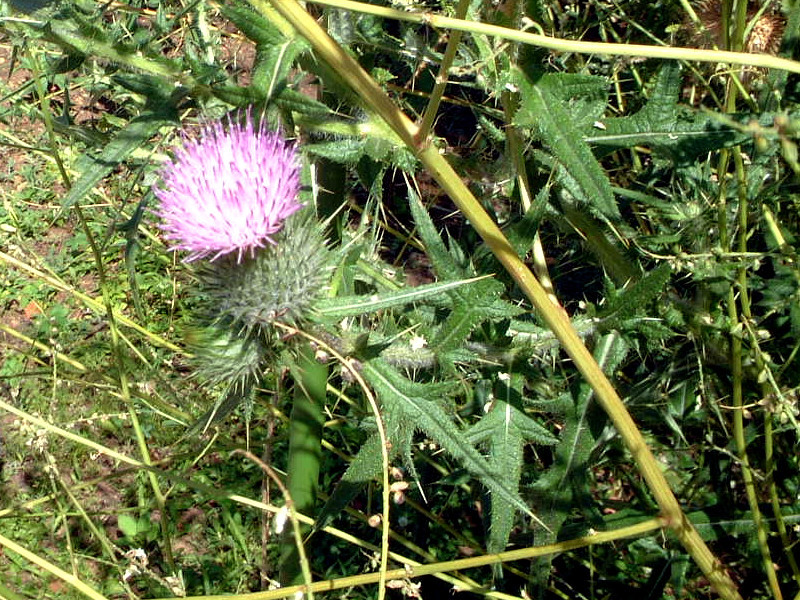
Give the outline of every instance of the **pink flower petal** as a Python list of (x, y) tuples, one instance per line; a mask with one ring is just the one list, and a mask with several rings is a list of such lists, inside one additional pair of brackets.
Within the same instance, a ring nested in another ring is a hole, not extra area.
[(160, 205), (155, 211), (161, 218), (160, 227), (171, 244), (171, 249), (188, 252), (187, 261), (203, 258), (213, 259), (237, 251), (239, 261), (246, 252), (252, 253), (266, 243), (274, 243), (272, 237), (280, 230), (285, 219), (303, 206), (297, 201), (300, 168), (295, 146), (285, 141), (279, 132), (268, 131), (262, 123), (256, 130), (249, 110), (244, 125), (229, 120), (227, 129), (220, 121), (203, 129), (198, 139), (185, 139), (182, 146), (175, 150), (174, 158), (164, 164), (160, 172), (161, 184), (153, 189)]

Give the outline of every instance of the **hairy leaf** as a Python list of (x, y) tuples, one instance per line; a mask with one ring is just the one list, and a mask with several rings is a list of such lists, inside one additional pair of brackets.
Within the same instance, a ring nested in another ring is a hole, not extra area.
[(438, 296), (444, 293), (461, 287), (472, 288), (485, 278), (475, 278), (465, 280), (435, 283), (367, 296), (362, 295), (331, 298), (322, 300), (315, 306), (316, 311), (324, 317), (339, 319), (350, 316), (356, 316), (400, 306), (415, 302), (420, 302), (428, 300), (436, 300)]
[[(473, 329), (486, 320), (493, 320), (517, 316), (525, 311), (500, 298), (505, 288), (502, 283), (494, 279), (482, 279), (466, 289), (456, 289), (449, 292), (452, 297), (454, 308), (442, 324), (430, 347), (439, 355), (441, 361), (448, 362), (447, 354), (461, 349)], [(468, 277), (475, 274), (474, 268), (456, 254), (455, 244), (448, 250), (435, 228), (427, 212), (413, 192), (409, 191), (410, 208), (420, 237), (437, 274), (442, 279), (457, 277)]]
[(542, 78), (534, 86), (527, 78), (520, 76), (519, 81), (521, 105), (514, 119), (516, 125), (532, 128), (536, 134), (547, 146), (572, 180), (577, 184), (571, 191), (580, 202), (594, 208), (604, 215), (611, 217), (618, 217), (619, 213), (608, 178), (574, 123), (572, 115), (564, 106), (558, 91), (554, 92), (556, 78)]
[(590, 75), (563, 73), (550, 73), (542, 76), (537, 83), (542, 86), (546, 87), (550, 94), (557, 98), (568, 111), (576, 130), (581, 130), (587, 127), (593, 126), (596, 121), (601, 118), (608, 103), (608, 95), (609, 81), (604, 77)]
[[(507, 485), (518, 486), (522, 472), (524, 446), (530, 442), (541, 444), (556, 444), (557, 438), (524, 411), (523, 400), (524, 379), (518, 374), (513, 374), (508, 382), (498, 382), (495, 392), (495, 399), (487, 414), (467, 432), (466, 437), (473, 444), (486, 443), (489, 450), (489, 463), (495, 471), (504, 473)], [(491, 499), (489, 536), (486, 550), (491, 553), (501, 552), (507, 545), (517, 512), (516, 507), (495, 494)]]
[[(416, 432), (422, 432), (433, 440), (478, 478), (491, 492), (494, 499), (513, 510), (528, 511), (516, 488), (508, 484), (506, 474), (493, 468), (473, 446), (442, 405), (442, 400), (454, 392), (454, 385), (449, 383), (413, 383), (381, 358), (363, 363), (363, 375), (374, 389), (381, 403), (383, 421), (390, 446), (390, 460), (403, 455), (406, 468), (415, 474), (411, 454), (413, 437)], [(334, 492), (322, 510), (317, 523), (318, 528), (324, 527), (371, 481), (378, 478), (383, 468), (378, 434), (372, 434), (362, 446)], [(524, 430), (538, 438), (543, 438), (548, 434), (527, 424)]]
[[(493, 496), (528, 514), (529, 510), (514, 487), (507, 482), (506, 474), (494, 469), (464, 436), (464, 432), (459, 428), (441, 404), (444, 390), (453, 387), (449, 384), (416, 383), (409, 380), (382, 359), (376, 359), (364, 364), (363, 374), (375, 390), (385, 411), (384, 416), (388, 429), (394, 429), (391, 422), (406, 421), (414, 424), (416, 429), (423, 432), (457, 460), (492, 492)], [(403, 447), (410, 447), (411, 439), (401, 441)]]
[(750, 136), (725, 125), (708, 114), (679, 107), (677, 103), (681, 82), (680, 66), (674, 62), (666, 60), (659, 74), (655, 87), (647, 104), (635, 114), (625, 117), (609, 118), (602, 121), (603, 128), (594, 130), (593, 134), (585, 139), (597, 149), (607, 151), (641, 145), (651, 148), (654, 153), (670, 159), (679, 165), (685, 165), (712, 150), (731, 146), (746, 140)]
[(670, 263), (665, 262), (649, 272), (629, 287), (624, 289), (610, 301), (607, 307), (600, 316), (603, 320), (601, 326), (603, 330), (613, 329), (621, 322), (632, 317), (637, 313), (657, 296), (662, 293), (666, 284), (669, 280), (671, 273)]
[[(594, 394), (590, 386), (584, 382), (580, 386), (574, 398), (566, 407), (564, 428), (555, 451), (553, 464), (532, 486), (535, 502), (534, 509), (548, 529), (541, 531), (542, 544), (556, 541), (561, 526), (567, 519), (572, 508), (589, 502), (591, 497), (588, 484), (590, 457), (598, 431), (606, 421), (602, 413), (595, 413), (591, 400)], [(629, 349), (629, 344), (617, 333), (611, 333), (601, 338), (596, 346), (594, 354), (596, 360), (606, 373), (611, 372), (621, 363)], [(549, 572), (549, 561), (542, 561), (537, 570), (544, 580)]]
[(163, 126), (173, 122), (174, 115), (170, 112), (147, 112), (132, 120), (96, 155), (86, 153), (77, 162), (76, 168), (81, 174), (80, 178), (75, 182), (62, 200), (62, 207), (67, 208), (80, 201), (93, 189), (96, 184), (109, 174), (133, 152), (143, 146)]

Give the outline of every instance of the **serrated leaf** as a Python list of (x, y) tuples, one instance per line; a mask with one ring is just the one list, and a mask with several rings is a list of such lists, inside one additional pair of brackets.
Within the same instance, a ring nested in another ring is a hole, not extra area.
[(331, 109), (321, 102), (315, 100), (306, 95), (288, 87), (281, 90), (279, 94), (275, 97), (275, 103), (282, 108), (306, 115), (322, 116), (332, 114)]
[(42, 17), (44, 12), (42, 9), (49, 7), (55, 7), (60, 3), (56, 0), (10, 0), (9, 3), (13, 9), (28, 15), (33, 15), (38, 11), (42, 11), (37, 16)]
[[(523, 411), (522, 394), (525, 379), (514, 373), (507, 384), (498, 381), (494, 404), (486, 415), (465, 434), (472, 445), (487, 442), (489, 450), (490, 464), (495, 471), (504, 473), (507, 484), (518, 488), (522, 470), (525, 445), (530, 442), (551, 445), (558, 441), (554, 435)], [(515, 507), (501, 498), (495, 496), (491, 499), (489, 536), (486, 549), (490, 553), (502, 552), (507, 545), (517, 512)]]
[(619, 213), (608, 178), (590, 149), (573, 123), (573, 118), (556, 93), (551, 92), (552, 80), (542, 78), (535, 86), (526, 78), (520, 75), (519, 80), (520, 99), (521, 103), (514, 120), (515, 125), (532, 128), (540, 139), (546, 144), (556, 159), (577, 185), (572, 192), (579, 201), (592, 207), (604, 215), (611, 217), (618, 217)]
[[(431, 342), (430, 348), (437, 353), (441, 361), (448, 361), (448, 354), (461, 347), (472, 331), (482, 322), (491, 319), (509, 318), (521, 314), (523, 310), (507, 302), (500, 297), (504, 290), (503, 284), (494, 279), (485, 279), (465, 289), (456, 289), (449, 292), (453, 299), (453, 309), (441, 326), (439, 332)], [(457, 255), (458, 250), (453, 242), (449, 250), (438, 234), (430, 217), (415, 193), (409, 189), (409, 204), (418, 234), (422, 240), (427, 254), (439, 278), (456, 277), (467, 277), (474, 274), (474, 269), (461, 257)]]
[(366, 141), (362, 139), (347, 138), (334, 140), (303, 144), (303, 151), (309, 154), (315, 155), (342, 164), (356, 164), (364, 156)]
[(149, 74), (131, 73), (120, 72), (111, 76), (112, 81), (130, 91), (147, 98), (149, 102), (155, 102), (161, 105), (167, 101), (175, 87), (160, 77), (155, 77)]
[[(383, 467), (380, 436), (376, 433), (369, 437), (359, 450), (347, 470), (316, 518), (315, 529), (319, 530), (327, 526), (364, 488), (368, 483), (379, 478)], [(389, 453), (390, 462), (402, 453), (403, 447), (408, 447), (409, 452), (411, 442), (413, 438), (414, 428), (408, 423), (399, 423), (400, 427), (386, 433), (392, 449)], [(414, 465), (410, 461), (406, 461), (407, 465)]]
[(345, 47), (350, 47), (356, 40), (358, 23), (364, 15), (357, 15), (351, 11), (339, 10), (332, 7), (326, 12), (327, 22), (327, 31), (339, 44)]
[(601, 328), (606, 330), (615, 328), (617, 324), (630, 318), (637, 314), (657, 296), (662, 293), (666, 284), (670, 280), (671, 266), (665, 262), (650, 271), (628, 288), (624, 289), (615, 297), (610, 300), (607, 307), (600, 316), (602, 320)]
[(424, 384), (412, 382), (383, 360), (377, 359), (363, 364), (363, 374), (375, 390), (385, 410), (385, 418), (390, 419), (404, 420), (415, 424), (416, 429), (423, 432), (434, 441), (445, 451), (462, 464), (464, 468), (475, 476), (492, 492), (493, 496), (499, 498), (527, 514), (530, 512), (516, 489), (512, 489), (507, 483), (505, 474), (495, 471), (482, 456), (466, 439), (463, 433), (445, 411), (438, 399), (444, 396), (443, 391), (453, 386), (449, 384)]
[(257, 45), (278, 45), (284, 42), (286, 39), (279, 29), (260, 14), (245, 6), (234, 4), (223, 4), (217, 6), (223, 15), (233, 23), (243, 34)]
[[(591, 499), (588, 481), (590, 455), (593, 449), (595, 440), (607, 420), (601, 411), (595, 412), (591, 403), (594, 393), (591, 387), (584, 381), (570, 402), (566, 403), (564, 427), (554, 453), (553, 465), (533, 484), (531, 490), (536, 499), (534, 509), (549, 530), (543, 532), (542, 544), (556, 541), (560, 529), (574, 507), (582, 505), (591, 511), (591, 506), (587, 506)], [(605, 373), (613, 372), (622, 361), (629, 350), (629, 343), (619, 334), (615, 332), (602, 337), (595, 346), (594, 357)], [(541, 581), (549, 576), (549, 558), (536, 567)]]
[(461, 290), (454, 292), (453, 309), (441, 325), (439, 332), (431, 342), (431, 348), (438, 353), (448, 353), (461, 347), (474, 329), (484, 321), (515, 317), (526, 311), (500, 298), (505, 286), (496, 280), (483, 280), (482, 282), (471, 286), (469, 290)]
[(367, 296), (352, 296), (323, 299), (315, 307), (316, 311), (324, 317), (340, 319), (350, 316), (356, 316), (422, 301), (431, 300), (448, 291), (467, 286), (472, 286), (486, 278), (474, 278), (465, 280), (446, 282), (440, 282)]
[[(366, 484), (379, 478), (383, 468), (380, 436), (376, 433), (367, 439), (353, 460), (331, 496), (320, 512), (315, 525), (317, 529), (324, 527), (361, 491)], [(403, 459), (404, 465), (409, 471), (413, 479), (417, 477), (412, 458), (412, 446), (414, 434), (419, 428), (416, 420), (407, 416), (402, 403), (387, 402), (385, 397), (379, 395), (379, 400), (383, 405), (382, 417), (390, 449), (389, 456), (390, 462), (400, 455)], [(438, 398), (445, 397), (452, 393), (453, 386), (446, 384), (428, 384), (427, 392)], [(364, 373), (371, 384), (368, 373)]]
[(537, 82), (542, 85), (566, 107), (577, 131), (592, 125), (602, 117), (608, 103), (608, 94), (609, 82), (607, 78), (593, 75), (562, 73), (550, 73), (543, 75)]
[(67, 208), (80, 201), (94, 188), (97, 183), (110, 173), (133, 152), (144, 145), (163, 126), (167, 125), (173, 121), (174, 116), (166, 111), (157, 113), (149, 112), (132, 119), (125, 128), (118, 132), (99, 154), (95, 155), (87, 153), (77, 160), (76, 169), (82, 174), (75, 182), (62, 200), (62, 207)]
[(265, 101), (264, 93), (259, 89), (250, 86), (222, 85), (217, 85), (210, 88), (213, 95), (228, 104), (235, 106), (243, 107), (253, 104), (259, 104)]
[(47, 19), (40, 28), (45, 38), (67, 49), (69, 53), (78, 53), (105, 59), (144, 72), (161, 76), (173, 81), (181, 80), (182, 71), (178, 61), (168, 59), (162, 56), (148, 55), (147, 50), (110, 41), (105, 31), (76, 12), (73, 7), (62, 3), (63, 9), (59, 18)]
[(441, 238), (421, 201), (413, 189), (409, 188), (408, 192), (409, 204), (416, 230), (424, 245), (426, 254), (431, 261), (434, 270), (439, 277), (445, 279), (453, 279), (467, 277), (472, 274), (465, 271), (464, 265), (458, 264), (446, 246)]
[(300, 44), (293, 40), (285, 39), (282, 44), (266, 47), (261, 46), (258, 48), (250, 85), (257, 88), (264, 94), (265, 98), (270, 99), (280, 94), (286, 87), (286, 79), (298, 55), (304, 51)]
[(676, 62), (667, 61), (663, 65), (650, 98), (646, 105), (633, 115), (602, 120), (603, 128), (594, 130), (593, 134), (584, 139), (596, 148), (607, 151), (639, 145), (651, 148), (654, 153), (670, 159), (680, 166), (690, 163), (707, 152), (740, 143), (748, 139), (749, 135), (722, 124), (711, 115), (679, 107), (678, 102), (681, 82), (680, 67)]

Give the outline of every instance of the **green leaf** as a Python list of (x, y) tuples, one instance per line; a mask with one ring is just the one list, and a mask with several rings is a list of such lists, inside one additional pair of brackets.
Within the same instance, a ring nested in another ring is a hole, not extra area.
[(217, 7), (223, 15), (233, 23), (243, 34), (257, 45), (263, 45), (268, 46), (281, 44), (287, 40), (278, 28), (260, 14), (245, 6), (236, 4), (226, 4), (222, 3)]
[(147, 112), (135, 118), (110, 141), (97, 156), (87, 153), (77, 160), (76, 170), (82, 173), (80, 177), (72, 186), (62, 201), (62, 207), (66, 209), (83, 199), (103, 178), (109, 174), (133, 152), (141, 147), (164, 126), (173, 122), (174, 115), (168, 109), (157, 112)]
[(461, 290), (454, 292), (453, 309), (442, 324), (438, 333), (431, 343), (431, 349), (440, 354), (445, 354), (460, 349), (471, 333), (478, 325), (488, 320), (498, 320), (518, 316), (526, 311), (502, 299), (499, 295), (504, 291), (504, 287), (498, 280), (490, 279), (481, 281), (471, 286), (468, 290)]
[(486, 278), (473, 278), (464, 280), (435, 283), (367, 296), (351, 296), (323, 299), (316, 306), (316, 312), (324, 317), (339, 319), (351, 316), (357, 316), (421, 301), (432, 300), (436, 301), (438, 296), (448, 291), (463, 287), (472, 287)]
[(279, 94), (275, 97), (275, 103), (285, 110), (289, 110), (306, 115), (312, 115), (316, 116), (331, 115), (333, 111), (329, 107), (322, 103), (311, 98), (307, 95), (299, 92), (291, 88), (286, 87), (281, 90)]
[[(604, 414), (591, 403), (594, 394), (591, 387), (583, 382), (572, 400), (566, 405), (564, 426), (555, 453), (552, 465), (533, 485), (531, 490), (535, 498), (534, 507), (541, 519), (548, 529), (542, 532), (541, 544), (555, 542), (560, 529), (574, 507), (582, 505), (591, 511), (591, 495), (588, 481), (590, 458), (596, 440), (606, 421)], [(605, 373), (613, 372), (625, 357), (629, 349), (629, 343), (616, 332), (602, 337), (595, 346), (594, 357)], [(537, 565), (537, 576), (544, 582), (551, 572), (548, 558)]]
[(559, 98), (559, 90), (553, 91), (556, 80), (542, 78), (534, 86), (525, 76), (519, 76), (520, 107), (514, 119), (514, 123), (519, 126), (532, 128), (540, 140), (547, 145), (564, 170), (576, 184), (570, 191), (579, 201), (592, 207), (608, 217), (618, 217), (619, 213), (608, 178), (590, 149), (575, 126), (572, 116)]
[(579, 131), (591, 126), (604, 114), (608, 101), (609, 80), (602, 76), (563, 73), (550, 73), (542, 76), (537, 83), (545, 88), (565, 106), (569, 113), (574, 127)]
[(141, 534), (149, 532), (152, 526), (149, 520), (145, 518), (141, 518), (137, 519), (126, 513), (118, 515), (118, 526), (125, 536), (129, 538), (134, 538)]
[[(495, 392), (495, 399), (487, 414), (466, 433), (467, 440), (474, 445), (486, 442), (489, 449), (489, 462), (493, 470), (504, 474), (507, 485), (518, 487), (522, 471), (525, 445), (529, 442), (552, 445), (558, 441), (556, 437), (524, 411), (523, 399), (524, 378), (517, 374), (513, 374), (507, 383), (498, 381)], [(503, 551), (507, 545), (516, 515), (516, 507), (495, 494), (491, 499), (489, 535), (487, 545), (487, 552), (494, 553)]]
[(746, 141), (751, 136), (721, 123), (710, 114), (690, 110), (677, 105), (681, 83), (680, 65), (668, 60), (663, 65), (650, 98), (646, 105), (636, 113), (625, 117), (609, 118), (602, 121), (602, 129), (596, 129), (585, 140), (599, 150), (607, 152), (617, 149), (641, 145), (651, 148), (654, 153), (671, 160), (679, 166), (687, 165), (708, 152)]
[[(472, 331), (484, 321), (508, 318), (522, 314), (524, 310), (502, 299), (501, 295), (505, 289), (502, 283), (494, 279), (482, 279), (466, 289), (455, 289), (449, 292), (454, 308), (442, 324), (438, 333), (429, 346), (444, 363), (452, 362), (452, 357), (448, 359), (448, 353), (460, 350)], [(452, 249), (448, 250), (424, 207), (414, 192), (409, 189), (409, 204), (419, 236), (438, 276), (442, 279), (453, 277), (468, 277), (475, 274), (475, 270), (458, 255), (454, 242), (451, 242)]]
[(220, 9), (256, 46), (256, 57), (249, 86), (262, 101), (275, 99), (276, 103), (283, 108), (305, 114), (327, 114), (331, 112), (325, 105), (287, 87), (286, 80), (298, 56), (309, 49), (309, 45), (300, 37), (288, 37), (271, 22), (258, 13), (244, 6), (232, 5), (221, 5)]
[[(415, 159), (402, 140), (375, 115), (367, 113), (361, 119), (331, 119), (329, 115), (322, 119), (306, 114), (296, 117), (296, 122), (302, 124), (306, 130), (318, 137), (323, 136), (327, 139), (303, 145), (305, 151), (341, 164), (355, 164), (367, 157), (375, 162), (385, 162), (393, 164), (404, 170), (411, 170)], [(378, 185), (380, 180), (371, 180), (364, 185), (369, 189), (373, 185)]]
[(137, 528), (137, 519), (126, 513), (118, 515), (117, 524), (118, 526), (125, 536), (132, 538), (138, 533)]
[(182, 80), (182, 70), (179, 62), (167, 59), (162, 56), (151, 54), (145, 49), (130, 45), (124, 45), (111, 40), (103, 28), (79, 14), (73, 6), (62, 3), (59, 17), (42, 21), (41, 30), (45, 38), (62, 47), (70, 54), (82, 54), (104, 59), (146, 73), (163, 77), (172, 81)]
[(526, 513), (531, 514), (518, 492), (509, 485), (506, 474), (495, 470), (472, 445), (439, 401), (448, 389), (452, 389), (452, 384), (423, 384), (410, 381), (383, 360), (376, 359), (363, 364), (363, 375), (375, 390), (384, 409), (384, 418), (389, 429), (396, 428), (398, 422), (412, 423), (415, 429), (423, 432), (458, 461), (490, 490), (493, 496)]
[(643, 277), (611, 299), (607, 307), (600, 316), (602, 318), (601, 329), (606, 330), (615, 328), (623, 321), (631, 318), (638, 313), (655, 298), (662, 293), (671, 275), (671, 266), (665, 262), (650, 271)]
[[(369, 437), (362, 446), (328, 500), (319, 512), (315, 524), (315, 530), (319, 530), (327, 526), (364, 488), (369, 482), (373, 481), (379, 477), (383, 468), (380, 436), (376, 433)], [(413, 425), (409, 423), (398, 423), (399, 427), (387, 433), (392, 449), (388, 455), (391, 463), (401, 451), (400, 445), (407, 442), (413, 438)], [(406, 460), (407, 465), (413, 466), (412, 461)]]
[(303, 149), (304, 152), (317, 156), (342, 164), (355, 165), (366, 153), (366, 140), (362, 139), (347, 138), (341, 139), (304, 144)]

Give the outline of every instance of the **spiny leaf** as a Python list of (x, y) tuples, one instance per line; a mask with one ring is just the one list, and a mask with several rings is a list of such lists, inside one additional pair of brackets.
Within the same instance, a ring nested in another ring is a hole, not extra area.
[[(363, 444), (331, 496), (322, 509), (317, 519), (316, 529), (323, 528), (361, 491), (366, 484), (378, 478), (383, 468), (380, 436), (375, 433)], [(379, 394), (379, 399), (383, 405), (382, 417), (390, 449), (389, 456), (390, 462), (400, 455), (412, 477), (417, 478), (412, 456), (413, 437), (419, 426), (416, 419), (406, 414), (406, 407), (401, 403), (387, 401), (385, 396)], [(433, 398), (441, 398), (450, 395), (454, 388), (449, 384), (427, 384), (425, 391)], [(372, 371), (368, 369), (364, 374), (368, 381), (373, 382), (369, 376)], [(397, 378), (403, 379), (399, 373), (395, 373)]]
[(638, 281), (621, 292), (609, 302), (608, 306), (601, 315), (603, 319), (601, 327), (606, 330), (615, 328), (618, 323), (632, 317), (637, 313), (658, 295), (662, 293), (666, 284), (669, 280), (671, 273), (670, 263), (665, 262), (650, 271)]
[(526, 311), (511, 304), (500, 297), (504, 286), (496, 280), (483, 280), (470, 287), (469, 291), (454, 292), (454, 308), (442, 324), (438, 333), (431, 343), (431, 348), (438, 353), (445, 354), (461, 347), (475, 328), (484, 321), (515, 317)]
[(166, 112), (147, 112), (135, 118), (110, 141), (97, 156), (88, 153), (83, 155), (77, 162), (76, 168), (81, 174), (80, 178), (75, 182), (62, 201), (62, 207), (67, 208), (80, 201), (92, 190), (97, 183), (107, 175), (133, 152), (144, 145), (163, 126), (171, 123), (175, 115)]
[(143, 54), (142, 48), (127, 46), (111, 41), (102, 29), (82, 16), (71, 6), (62, 4), (63, 8), (59, 18), (48, 19), (42, 22), (41, 30), (45, 38), (63, 47), (71, 54), (77, 53), (102, 58), (138, 71), (160, 76), (172, 81), (190, 78), (182, 77), (182, 70), (179, 62), (159, 56)]
[(492, 492), (493, 496), (506, 502), (527, 514), (531, 514), (516, 490), (509, 486), (505, 473), (495, 471), (482, 456), (466, 439), (463, 433), (437, 400), (442, 397), (442, 387), (449, 388), (451, 384), (425, 384), (413, 382), (404, 377), (395, 369), (379, 358), (364, 364), (363, 369), (364, 376), (374, 388), (385, 410), (384, 414), (388, 427), (391, 419), (406, 420), (415, 424), (415, 428), (423, 432), (437, 443), (446, 452), (452, 456), (474, 475)]
[(268, 46), (281, 44), (285, 41), (285, 37), (278, 28), (260, 14), (247, 7), (234, 4), (223, 4), (217, 6), (223, 15), (227, 18), (246, 36), (257, 45), (263, 45)]
[(573, 192), (577, 199), (609, 217), (618, 217), (619, 213), (608, 178), (573, 123), (573, 118), (555, 93), (551, 91), (552, 79), (542, 79), (533, 86), (525, 76), (519, 76), (519, 84), (521, 105), (514, 119), (516, 125), (532, 128), (540, 139), (545, 143), (564, 169), (577, 184), (577, 188)]
[(574, 126), (577, 131), (593, 125), (603, 114), (608, 103), (608, 92), (609, 82), (607, 78), (601, 76), (565, 73), (550, 73), (542, 76), (536, 83), (543, 86), (568, 109)]
[(423, 242), (426, 253), (437, 275), (443, 279), (455, 279), (471, 276), (463, 265), (458, 264), (438, 233), (428, 213), (414, 190), (409, 187), (408, 194), (410, 208), (417, 232)]
[[(443, 363), (451, 362), (447, 355), (461, 347), (474, 328), (485, 320), (507, 318), (519, 315), (524, 311), (504, 300), (500, 297), (504, 290), (502, 283), (493, 279), (484, 279), (465, 289), (456, 289), (449, 292), (453, 299), (454, 308), (441, 326), (439, 332), (430, 346), (439, 356)], [(467, 277), (474, 274), (474, 269), (457, 256), (454, 247), (448, 250), (438, 233), (429, 215), (413, 191), (409, 191), (409, 203), (417, 231), (438, 276), (443, 279), (454, 277)]]
[[(494, 471), (504, 473), (507, 484), (518, 487), (521, 475), (524, 455), (523, 450), (528, 441), (540, 444), (556, 444), (557, 438), (524, 411), (522, 403), (524, 380), (519, 374), (513, 374), (507, 383), (498, 382), (494, 404), (486, 415), (467, 432), (466, 437), (474, 445), (487, 441), (489, 449), (489, 462)], [(501, 552), (506, 547), (514, 522), (517, 509), (503, 498), (494, 495), (491, 500), (489, 536), (487, 546), (488, 553)]]
[[(554, 542), (572, 507), (582, 504), (587, 505), (591, 500), (588, 482), (589, 461), (596, 437), (605, 422), (602, 412), (593, 410), (592, 400), (593, 392), (588, 383), (582, 383), (573, 401), (565, 403), (565, 425), (556, 449), (552, 466), (533, 484), (532, 489), (535, 499), (535, 510), (548, 529), (543, 534), (542, 543)], [(594, 357), (605, 373), (612, 372), (623, 360), (629, 349), (628, 342), (617, 333), (611, 333), (600, 339), (595, 348)], [(549, 558), (536, 567), (541, 580), (546, 580), (550, 573)]]
[[(325, 527), (364, 489), (368, 483), (379, 478), (383, 467), (380, 437), (376, 432), (364, 442), (340, 481), (318, 515), (315, 524), (316, 531)], [(409, 455), (405, 460), (406, 467), (411, 467), (410, 472), (414, 478), (413, 463), (410, 458), (410, 449), (415, 427), (409, 422), (401, 421), (386, 434), (391, 448), (389, 455), (390, 464), (397, 456), (404, 454), (404, 448)]]
[(633, 115), (602, 120), (603, 128), (594, 130), (593, 134), (585, 139), (596, 148), (607, 151), (639, 145), (650, 147), (655, 153), (670, 159), (679, 165), (690, 164), (695, 158), (713, 150), (728, 147), (746, 140), (748, 135), (724, 125), (710, 115), (679, 107), (677, 103), (681, 84), (680, 66), (676, 63), (668, 61), (663, 65), (649, 100), (643, 108)]
[(286, 39), (280, 44), (268, 47), (258, 46), (255, 63), (252, 74), (251, 85), (260, 89), (266, 98), (271, 99), (286, 88), (286, 79), (298, 55), (306, 50), (294, 40)]
[(329, 115), (332, 113), (331, 109), (321, 102), (315, 100), (291, 88), (285, 87), (275, 97), (276, 104), (285, 110), (291, 110), (306, 115), (314, 115), (318, 116), (325, 115)]
[(356, 164), (366, 153), (365, 146), (367, 140), (346, 138), (345, 139), (324, 141), (306, 144), (302, 147), (305, 152), (343, 164)]
[(363, 295), (332, 298), (321, 300), (315, 307), (317, 313), (325, 317), (339, 319), (351, 316), (356, 316), (422, 301), (434, 300), (445, 292), (462, 287), (472, 288), (485, 278), (474, 278), (458, 281), (440, 282), (367, 296)]

